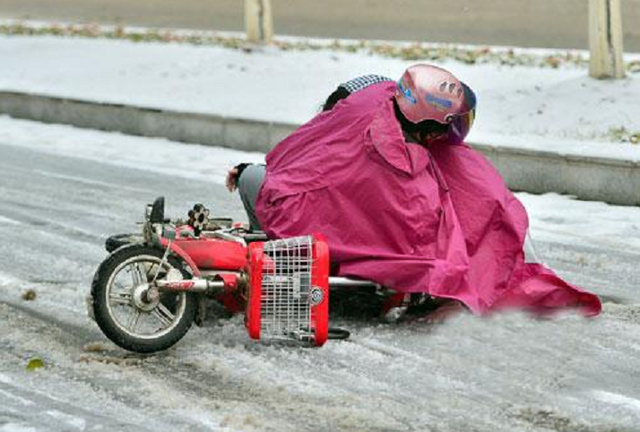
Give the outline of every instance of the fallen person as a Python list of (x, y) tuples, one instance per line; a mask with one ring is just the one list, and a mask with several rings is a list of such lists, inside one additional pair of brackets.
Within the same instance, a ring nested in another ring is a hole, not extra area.
[(476, 97), (472, 90), (448, 71), (431, 65), (420, 64), (408, 68), (397, 84), (382, 77), (355, 80), (330, 96), (323, 111), (277, 145), (266, 157), (266, 165), (241, 165), (230, 170), (227, 181), (230, 191), (237, 186), (254, 229), (263, 229), (270, 238), (281, 238), (320, 232), (327, 238), (336, 275), (372, 280), (399, 293), (395, 298), (398, 306), (413, 294), (458, 302), (478, 315), (509, 308), (522, 309), (545, 315), (560, 309), (573, 308), (588, 316), (598, 315), (602, 307), (598, 297), (565, 282), (541, 264), (526, 263), (523, 249), (528, 226), (527, 212), (488, 160), (464, 142), (475, 117)]

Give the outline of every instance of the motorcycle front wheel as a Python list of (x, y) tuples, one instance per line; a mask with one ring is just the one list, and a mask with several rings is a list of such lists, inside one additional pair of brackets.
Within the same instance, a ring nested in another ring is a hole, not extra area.
[(144, 243), (144, 236), (140, 233), (127, 233), (125, 234), (121, 234), (113, 235), (107, 238), (105, 242), (105, 249), (110, 253), (123, 246), (138, 243)]
[(100, 265), (94, 277), (92, 287), (93, 309), (96, 322), (105, 335), (117, 345), (127, 350), (140, 353), (151, 353), (164, 350), (176, 344), (186, 333), (192, 325), (196, 314), (198, 300), (195, 294), (185, 293), (162, 292), (156, 296), (149, 296), (149, 287), (152, 282), (166, 277), (171, 269), (177, 269), (180, 273), (174, 271), (171, 275), (181, 274), (184, 279), (190, 276), (178, 261), (172, 258), (163, 261), (164, 250), (141, 244), (134, 244), (116, 250)]

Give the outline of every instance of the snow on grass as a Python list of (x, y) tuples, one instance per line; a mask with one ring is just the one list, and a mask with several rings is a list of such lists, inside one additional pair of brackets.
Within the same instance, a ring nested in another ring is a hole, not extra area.
[[(360, 39), (329, 39), (306, 37), (277, 35), (272, 44), (280, 49), (290, 51), (329, 49), (340, 52), (373, 54), (385, 57), (413, 60), (422, 59), (436, 60), (453, 59), (467, 64), (490, 63), (513, 66), (520, 65), (555, 68), (563, 66), (587, 66), (589, 53), (585, 50), (567, 49), (524, 49), (516, 47), (509, 47), (463, 44), (453, 44), (407, 41), (391, 41)], [(24, 36), (43, 36), (47, 35), (80, 38), (95, 38), (127, 40), (134, 42), (156, 42), (214, 46), (246, 50), (253, 50), (256, 45), (246, 41), (244, 32), (198, 30), (167, 28), (150, 28), (92, 23), (79, 24), (30, 20), (0, 19), (0, 34)], [(638, 72), (640, 55), (627, 55), (627, 69), (631, 72)]]
[[(407, 66), (424, 60), (447, 68), (473, 87), (479, 98), (477, 122), (470, 139), (486, 134), (512, 136), (524, 134), (549, 138), (549, 149), (562, 139), (614, 141), (633, 140), (640, 131), (640, 116), (635, 115), (640, 94), (640, 76), (631, 73), (626, 79), (605, 81), (588, 78), (586, 68), (576, 67), (543, 68), (494, 62), (471, 64), (446, 56), (417, 55), (410, 60), (363, 52), (333, 49), (330, 43), (312, 50), (288, 50), (275, 47), (239, 50), (221, 47), (153, 42), (138, 44), (127, 40), (87, 39), (47, 36), (0, 36), (0, 56), (3, 60), (3, 72), (0, 76), (0, 89), (203, 113), (210, 113), (239, 118), (302, 123), (317, 113), (322, 102), (339, 83), (362, 74), (376, 73), (397, 79)], [(639, 154), (640, 147), (632, 146)]]

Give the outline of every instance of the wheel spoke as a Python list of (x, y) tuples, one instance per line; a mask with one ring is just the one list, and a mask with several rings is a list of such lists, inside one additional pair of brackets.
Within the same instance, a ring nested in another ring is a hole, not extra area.
[(147, 282), (146, 273), (142, 267), (140, 263), (136, 262), (131, 265), (131, 271), (130, 271), (132, 279), (134, 286), (137, 286)]
[(122, 292), (118, 293), (114, 293), (112, 292), (109, 296), (109, 298), (110, 304), (115, 305), (130, 305), (131, 303), (131, 295), (128, 293)]
[(137, 327), (141, 313), (140, 309), (134, 308), (130, 317), (127, 325), (127, 329), (132, 332), (135, 332), (135, 328)]
[(173, 313), (160, 302), (157, 307), (153, 310), (152, 314), (164, 325), (168, 327), (172, 324), (175, 317)]
[(138, 275), (137, 270), (137, 263), (133, 263), (126, 269), (129, 274), (130, 274), (132, 281), (133, 286), (135, 286), (139, 285)]
[(139, 277), (141, 282), (139, 283), (143, 284), (148, 282), (148, 270), (146, 266), (146, 263), (137, 263), (136, 267), (138, 271)]

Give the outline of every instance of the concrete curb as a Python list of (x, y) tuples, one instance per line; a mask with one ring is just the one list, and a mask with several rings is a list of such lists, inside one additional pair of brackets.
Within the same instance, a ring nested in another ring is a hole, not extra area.
[(621, 205), (640, 205), (640, 164), (630, 160), (566, 154), (504, 146), (495, 147), (485, 144), (470, 144), (488, 157), (500, 172), (511, 189), (517, 191), (523, 191), (537, 194), (551, 192), (573, 195), (582, 200), (599, 201)]
[(97, 102), (51, 96), (24, 93), (0, 91), (0, 114), (5, 114), (17, 118), (34, 120), (49, 123), (61, 123), (83, 128), (122, 132), (126, 134), (153, 137), (161, 137), (176, 141), (226, 147), (247, 151), (266, 152), (298, 127), (298, 125), (273, 122), (264, 122), (231, 118), (215, 115), (184, 112), (119, 104)]
[[(154, 137), (163, 137), (175, 141), (227, 147), (240, 150), (266, 152), (299, 126), (294, 124), (238, 119), (208, 114), (192, 113), (81, 100), (24, 93), (0, 91), (0, 113), (14, 117), (52, 123), (68, 124), (78, 127), (121, 132), (127, 134)], [(506, 146), (495, 146), (479, 143), (470, 144), (489, 158), (501, 173), (512, 190), (536, 193), (554, 192), (573, 195), (581, 199), (599, 201), (623, 205), (640, 205), (640, 163), (621, 159), (595, 157), (576, 154), (565, 154)]]

